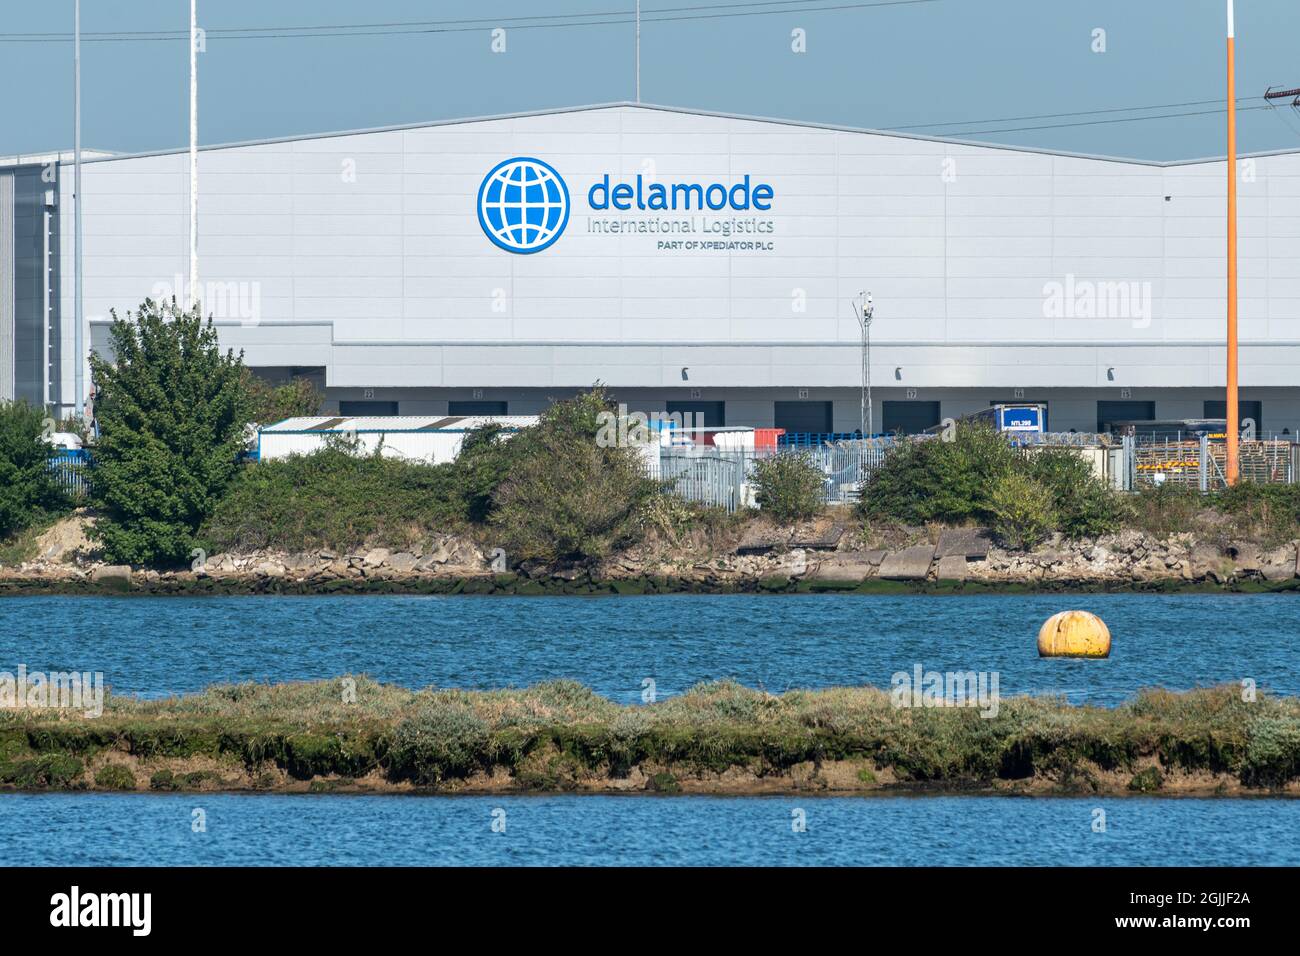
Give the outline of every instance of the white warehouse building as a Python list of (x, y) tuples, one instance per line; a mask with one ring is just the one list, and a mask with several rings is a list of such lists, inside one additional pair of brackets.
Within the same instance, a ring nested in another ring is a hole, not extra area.
[[(999, 402), (1043, 401), (1051, 430), (1093, 431), (1114, 420), (1223, 416), (1225, 373), (1225, 164), (1222, 159), (1157, 164), (624, 103), (203, 148), (199, 155), (199, 293), (224, 343), (270, 379), (310, 376), (325, 390), (327, 415), (528, 415), (599, 380), (630, 410), (696, 412), (710, 425), (749, 425), (810, 432), (852, 432), (861, 426), (862, 339), (853, 299), (866, 289), (874, 296), (870, 365), (875, 430), (913, 430)], [(23, 398), (68, 412), (76, 401), (72, 167), (67, 155), (0, 162), (0, 398)], [(181, 150), (141, 155), (97, 155), (84, 162), (84, 338), (89, 348), (107, 351), (111, 309), (124, 316), (145, 298), (188, 297), (188, 155)], [(1264, 433), (1296, 433), (1300, 420), (1300, 151), (1248, 156), (1240, 164), (1241, 411)]]

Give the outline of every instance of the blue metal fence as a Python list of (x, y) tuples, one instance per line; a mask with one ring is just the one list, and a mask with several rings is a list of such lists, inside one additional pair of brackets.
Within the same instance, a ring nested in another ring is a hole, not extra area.
[(862, 441), (862, 434), (858, 432), (840, 433), (828, 432), (786, 432), (778, 436), (777, 442), (779, 446), (810, 448), (850, 441)]

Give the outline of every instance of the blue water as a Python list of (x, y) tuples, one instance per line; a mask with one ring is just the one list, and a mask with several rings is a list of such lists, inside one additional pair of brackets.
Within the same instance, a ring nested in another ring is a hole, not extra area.
[[(927, 670), (997, 671), (1002, 695), (1059, 693), (1076, 702), (1115, 704), (1146, 685), (1180, 689), (1253, 678), (1260, 688), (1300, 695), (1300, 595), (1102, 595), (860, 596), (856, 595), (581, 597), (273, 597), (173, 598), (32, 597), (0, 599), (0, 671), (13, 671), (21, 662), (31, 670), (101, 671), (115, 692), (152, 696), (194, 691), (216, 682), (310, 680), (357, 672), (400, 685), (481, 688), (524, 685), (560, 676), (575, 679), (620, 702), (639, 701), (645, 678), (653, 679), (660, 697), (676, 693), (700, 681), (728, 677), (778, 693), (788, 688), (871, 684), (887, 687), (892, 674), (920, 663)], [(1113, 634), (1112, 656), (1102, 661), (1040, 660), (1035, 651), (1036, 630), (1049, 615), (1068, 606), (1089, 609), (1105, 618)]]
[[(0, 599), (0, 669), (102, 671), (116, 692), (153, 696), (197, 690), (215, 682), (309, 680), (360, 672), (405, 686), (501, 687), (569, 676), (622, 703), (640, 700), (643, 679), (652, 678), (661, 697), (703, 680), (730, 677), (771, 690), (865, 683), (887, 686), (893, 672), (912, 669), (998, 671), (1001, 694), (1059, 692), (1075, 702), (1116, 703), (1143, 686), (1182, 688), (1252, 678), (1264, 689), (1300, 694), (1300, 599), (1286, 595), (882, 596), (666, 596), (638, 598), (311, 597), (162, 599), (43, 597)], [(0, 833), (8, 864), (652, 864), (1300, 865), (1300, 801), (1118, 798), (866, 797), (660, 797), (644, 796), (451, 797), (0, 793)], [(1039, 623), (1066, 606), (1100, 613), (1115, 638), (1107, 661), (1040, 660), (1034, 646)], [(206, 813), (207, 832), (191, 832), (194, 809)], [(806, 833), (790, 829), (794, 810), (806, 813)], [(1106, 811), (1106, 832), (1092, 832), (1097, 808)], [(497, 810), (505, 811), (506, 833), (491, 830)]]
[[(0, 833), (7, 865), (933, 865), (1300, 865), (1300, 801), (1124, 798), (842, 797), (743, 798), (602, 796), (462, 797), (81, 794), (0, 796)], [(203, 810), (207, 832), (193, 833), (194, 809)], [(791, 828), (796, 810), (803, 810), (807, 831), (798, 834)], [(1097, 809), (1105, 812), (1105, 833), (1092, 830)], [(504, 811), (505, 833), (492, 830), (495, 811)]]

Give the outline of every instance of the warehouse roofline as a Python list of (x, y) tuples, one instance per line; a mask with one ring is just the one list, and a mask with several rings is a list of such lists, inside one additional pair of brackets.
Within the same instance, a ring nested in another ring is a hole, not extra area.
[[(771, 117), (625, 101), (429, 121), (376, 127), (313, 133), (200, 146), (201, 152), (380, 133), (611, 109), (630, 108), (821, 130), (879, 136), (933, 143), (1162, 168), (1196, 165), (1225, 161), (1226, 155), (1171, 161), (1156, 161), (1101, 154), (1095, 154), (984, 142), (973, 140)], [(187, 153), (187, 147), (129, 153), (116, 153), (87, 157), (83, 149), (83, 164)], [(1239, 154), (1239, 159), (1300, 153), (1299, 147)], [(63, 164), (70, 164), (70, 150), (60, 154), (69, 157)]]
[[(52, 150), (0, 156), (0, 169), (8, 169), (22, 166), (41, 165), (55, 161), (69, 164), (73, 162), (74, 150)], [(83, 163), (94, 159), (117, 158), (118, 154), (105, 150), (95, 150), (87, 148), (82, 148), (82, 159)]]
[[(251, 323), (240, 320), (211, 320), (216, 329), (291, 328), (297, 330), (314, 327), (329, 330), (328, 346), (347, 347), (409, 348), (414, 347), (474, 348), (492, 347), (515, 348), (537, 347), (692, 348), (816, 348), (841, 347), (859, 350), (862, 344), (857, 340), (829, 341), (751, 340), (738, 341), (712, 340), (666, 342), (662, 340), (603, 340), (541, 339), (531, 340), (471, 339), (450, 341), (443, 339), (337, 339), (334, 334), (334, 319), (315, 319), (298, 320), (267, 320)], [(1222, 340), (1204, 339), (1096, 340), (1046, 339), (1042, 340), (1021, 340), (1011, 343), (1015, 348), (1183, 348), (1224, 347)], [(1010, 344), (984, 340), (900, 340), (885, 340), (883, 347), (932, 348), (1004, 348)], [(1300, 347), (1300, 340), (1258, 340), (1242, 339), (1241, 346), (1260, 347)], [(105, 316), (87, 316), (87, 324), (103, 333), (113, 325), (113, 319)]]

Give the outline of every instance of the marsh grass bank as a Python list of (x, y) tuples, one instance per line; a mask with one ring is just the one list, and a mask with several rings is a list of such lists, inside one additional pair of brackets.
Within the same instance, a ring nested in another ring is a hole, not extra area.
[(1248, 703), (1233, 686), (1177, 693), (1150, 690), (1115, 708), (1072, 707), (1052, 697), (1003, 699), (994, 718), (981, 717), (977, 708), (896, 708), (888, 692), (868, 687), (769, 694), (726, 681), (699, 685), (679, 696), (643, 706), (620, 706), (573, 681), (553, 681), (514, 691), (412, 691), (357, 677), (317, 683), (218, 685), (198, 694), (154, 702), (109, 696), (102, 716), (18, 710), (0, 711), (0, 788), (28, 790), (351, 792), (612, 792), (717, 793), (955, 791), (1044, 794), (1300, 794), (1300, 699), (1263, 697)]

